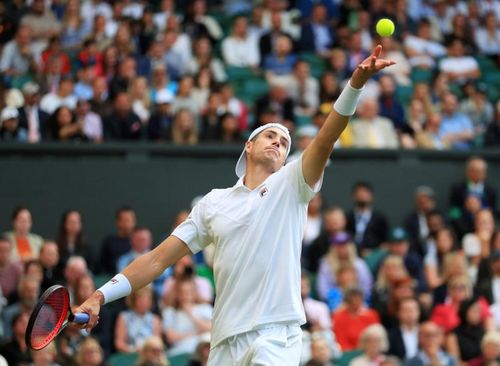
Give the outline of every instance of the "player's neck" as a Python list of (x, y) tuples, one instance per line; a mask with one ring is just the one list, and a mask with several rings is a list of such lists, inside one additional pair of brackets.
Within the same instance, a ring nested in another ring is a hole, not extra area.
[(261, 166), (256, 166), (252, 168), (247, 166), (247, 168), (243, 183), (248, 189), (253, 190), (264, 182), (273, 172)]

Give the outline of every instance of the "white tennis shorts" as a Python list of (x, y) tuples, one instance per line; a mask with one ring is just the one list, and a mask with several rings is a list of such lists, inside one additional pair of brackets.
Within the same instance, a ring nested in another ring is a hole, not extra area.
[(298, 324), (270, 324), (251, 331), (233, 336), (226, 339), (215, 347), (211, 349), (208, 361), (208, 366), (299, 366), (302, 347), (302, 330)]

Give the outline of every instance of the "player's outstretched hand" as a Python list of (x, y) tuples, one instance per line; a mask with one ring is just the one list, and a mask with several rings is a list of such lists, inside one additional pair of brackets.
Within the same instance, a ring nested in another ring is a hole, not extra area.
[(89, 322), (80, 326), (80, 328), (83, 328), (89, 331), (97, 325), (99, 319), (100, 305), (104, 302), (104, 298), (101, 292), (95, 291), (85, 302), (76, 309), (76, 312), (81, 313), (85, 313), (89, 314), (90, 318)]
[(383, 69), (396, 63), (392, 60), (381, 59), (380, 54), (382, 50), (382, 45), (377, 45), (371, 55), (360, 63), (357, 68), (354, 72), (351, 81), (351, 85), (356, 88), (361, 88), (371, 76)]

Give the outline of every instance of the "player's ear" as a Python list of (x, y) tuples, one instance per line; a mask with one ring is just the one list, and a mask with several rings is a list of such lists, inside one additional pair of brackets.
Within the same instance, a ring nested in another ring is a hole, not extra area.
[(245, 152), (248, 153), (251, 149), (251, 148), (253, 145), (253, 140), (249, 140), (251, 141), (247, 141), (245, 144)]

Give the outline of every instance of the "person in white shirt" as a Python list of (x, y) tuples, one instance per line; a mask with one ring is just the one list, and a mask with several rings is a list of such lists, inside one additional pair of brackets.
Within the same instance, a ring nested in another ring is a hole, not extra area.
[(260, 57), (257, 39), (256, 39), (248, 35), (248, 22), (246, 18), (242, 16), (237, 16), (233, 24), (233, 33), (222, 41), (222, 53), (224, 61), (230, 66), (247, 67), (256, 67), (260, 61)]
[(272, 123), (259, 127), (252, 132), (237, 163), (235, 171), (239, 179), (233, 187), (212, 190), (197, 203), (186, 220), (175, 229), (172, 234), (153, 250), (138, 258), (89, 297), (76, 311), (90, 314), (90, 322), (80, 327), (89, 329), (96, 325), (101, 305), (125, 296), (145, 286), (168, 267), (187, 254), (196, 253), (212, 243), (215, 247), (214, 266), (216, 293), (212, 323), (211, 350), (208, 365), (244, 365), (261, 364), (277, 366), (299, 365), (302, 336), (300, 326), (306, 321), (300, 291), (300, 253), (308, 202), (321, 187), (323, 170), (337, 140), (353, 114), (362, 88), (370, 77), (394, 62), (379, 58), (382, 47), (377, 45), (372, 54), (361, 63), (353, 74), (349, 84), (340, 95), (317, 136), (300, 158), (284, 165), (290, 149), (291, 138), (288, 130), (283, 125)]
[(72, 112), (75, 108), (77, 103), (77, 97), (71, 93), (73, 93), (74, 83), (70, 78), (62, 78), (59, 82), (58, 88), (56, 92), (52, 92), (44, 95), (41, 99), (40, 104), (40, 109), (49, 114), (54, 113), (56, 109), (62, 106), (68, 107)]

